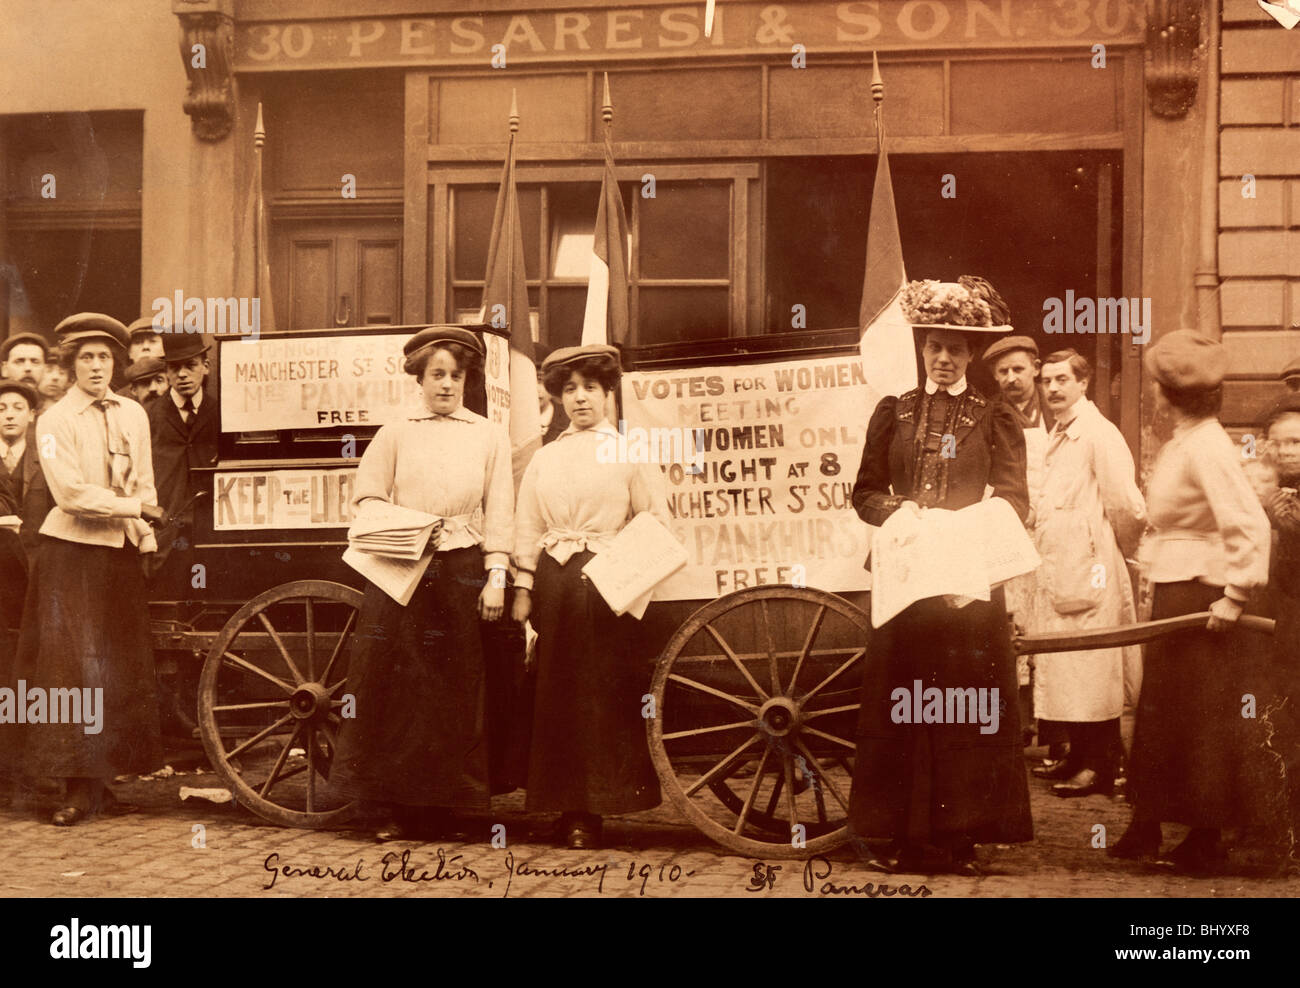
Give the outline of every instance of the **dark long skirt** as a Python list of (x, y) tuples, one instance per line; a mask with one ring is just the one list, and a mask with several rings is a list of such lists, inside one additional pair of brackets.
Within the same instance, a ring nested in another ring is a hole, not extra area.
[[(1019, 842), (1033, 839), (1026, 773), (1022, 755), (1015, 662), (1001, 590), (996, 590), (990, 602), (974, 602), (961, 609), (948, 608), (938, 597), (917, 602), (872, 633), (863, 682), (849, 821), (852, 832), (860, 838), (888, 838), (903, 843), (942, 846), (953, 841)], [(996, 733), (981, 734), (979, 723), (894, 723), (894, 691), (901, 687), (911, 696), (918, 679), (922, 689), (997, 689), (998, 724)]]
[(476, 547), (436, 553), (406, 608), (372, 585), (367, 585), (351, 655), (346, 688), (356, 699), (356, 716), (343, 722), (331, 785), (341, 795), (378, 803), (472, 809), (489, 807), (488, 739), (485, 728), (486, 678), (476, 601), (485, 581), (482, 551)]
[[(85, 700), (85, 690), (102, 690), (102, 704), (94, 707), (100, 730), (87, 734), (88, 709), (83, 706), (80, 723), (5, 724), (6, 746), (17, 752), (21, 767), (29, 776), (110, 780), (117, 774), (153, 772), (162, 764), (157, 692), (148, 611), (138, 550), (128, 542), (121, 548), (88, 545), (42, 536), (30, 570), (21, 633), (10, 679), (2, 685), (15, 690), (22, 679), (27, 690), (77, 689)], [(69, 700), (64, 713), (76, 713)]]
[[(1142, 690), (1139, 700), (1129, 775), (1129, 796), (1135, 815), (1147, 820), (1180, 823), (1198, 827), (1252, 826), (1275, 832), (1287, 815), (1287, 786), (1283, 739), (1291, 731), (1277, 732), (1283, 721), (1274, 722), (1285, 696), (1286, 668), (1274, 668), (1271, 645), (1264, 636), (1242, 630), (1215, 633), (1202, 628), (1159, 637), (1146, 646)], [(1223, 589), (1192, 581), (1154, 585), (1152, 620), (1203, 611), (1223, 595)], [(1248, 716), (1244, 694), (1254, 696), (1254, 716)]]
[(660, 801), (660, 790), (649, 754), (641, 699), (649, 687), (649, 668), (634, 646), (638, 622), (630, 616), (615, 616), (594, 587), (580, 575), (592, 552), (578, 552), (562, 567), (548, 553), (543, 553), (537, 570), (532, 621), (538, 635), (536, 700), (527, 788), (526, 810), (618, 814), (654, 808)]

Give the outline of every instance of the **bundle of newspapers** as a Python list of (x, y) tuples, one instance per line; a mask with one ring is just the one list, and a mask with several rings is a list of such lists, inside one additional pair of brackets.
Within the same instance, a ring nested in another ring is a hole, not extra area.
[(443, 523), (442, 519), (430, 514), (376, 499), (368, 499), (361, 504), (348, 531), (349, 546), (342, 557), (345, 562), (403, 606), (408, 604), (432, 557), (425, 552), (430, 539), (435, 538)]
[(919, 599), (942, 597), (950, 606), (960, 607), (975, 600), (989, 601), (992, 589), (1014, 577), (1033, 570), (1041, 563), (1038, 553), (1010, 503), (995, 496), (956, 511), (932, 508), (918, 515), (904, 508), (895, 512), (873, 532), (870, 565), (872, 576), (871, 613), (872, 626), (877, 628)]

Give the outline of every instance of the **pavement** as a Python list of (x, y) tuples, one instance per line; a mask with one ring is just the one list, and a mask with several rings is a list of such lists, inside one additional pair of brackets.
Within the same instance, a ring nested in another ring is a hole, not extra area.
[[(1272, 878), (1259, 874), (1195, 878), (1180, 876), (1154, 865), (1115, 861), (1097, 844), (1119, 840), (1130, 811), (1122, 799), (1097, 796), (1065, 801), (1049, 795), (1047, 783), (1030, 778), (1036, 840), (1025, 845), (981, 845), (978, 860), (992, 873), (981, 877), (884, 875), (866, 870), (847, 847), (807, 862), (756, 859), (725, 850), (679, 818), (671, 806), (606, 821), (604, 850), (572, 852), (551, 843), (552, 818), (524, 814), (522, 792), (494, 798), (492, 812), (464, 818), (462, 840), (381, 844), (359, 829), (299, 830), (266, 823), (237, 804), (178, 798), (181, 787), (221, 787), (222, 782), (194, 760), (175, 774), (123, 783), (117, 793), (142, 809), (128, 816), (95, 817), (68, 829), (49, 825), (50, 797), (0, 810), (0, 895), (11, 897), (684, 897), (904, 898), (909, 897), (1292, 897), (1300, 895), (1300, 877)], [(1238, 871), (1253, 860), (1249, 848), (1232, 852)], [(1183, 828), (1166, 827), (1166, 842), (1182, 838)]]

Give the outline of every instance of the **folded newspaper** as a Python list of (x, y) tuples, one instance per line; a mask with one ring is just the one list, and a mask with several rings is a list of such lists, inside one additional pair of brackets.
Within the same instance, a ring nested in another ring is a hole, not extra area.
[(429, 538), (442, 527), (442, 519), (434, 515), (371, 498), (364, 501), (358, 510), (348, 531), (349, 545), (358, 550), (405, 560), (418, 560), (423, 554)]
[(441, 529), (442, 519), (426, 513), (370, 498), (361, 505), (348, 531), (349, 546), (342, 560), (403, 606), (407, 605), (427, 568), (431, 557), (425, 553), (430, 538)]
[(642, 617), (656, 586), (687, 563), (687, 552), (667, 528), (650, 512), (640, 512), (614, 537), (609, 546), (589, 560), (583, 570), (615, 614), (630, 613), (638, 619)]
[(1002, 498), (990, 498), (959, 510), (928, 509), (918, 517), (906, 508), (896, 511), (873, 533), (871, 553), (872, 589), (871, 594), (872, 626), (878, 628), (914, 602), (941, 595), (958, 607), (975, 600), (990, 600), (990, 591), (1013, 577), (1035, 570), (1041, 561), (1026, 530), (1010, 504)]

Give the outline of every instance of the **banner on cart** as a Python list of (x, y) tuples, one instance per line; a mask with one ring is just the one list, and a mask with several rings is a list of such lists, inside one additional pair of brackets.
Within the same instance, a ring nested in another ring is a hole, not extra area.
[(282, 530), (348, 527), (352, 520), (351, 505), (355, 468), (222, 472), (216, 472), (214, 479), (214, 509), (213, 526), (215, 531), (276, 529)]
[(630, 461), (661, 463), (668, 480), (670, 527), (689, 552), (689, 564), (659, 586), (655, 599), (710, 599), (738, 589), (781, 582), (837, 592), (868, 589), (870, 576), (862, 567), (869, 548), (868, 527), (857, 517), (850, 500), (873, 402), (857, 355), (836, 358), (625, 374), (622, 385), (624, 415), (618, 453)]
[(256, 341), (222, 341), (220, 366), (222, 430), (227, 432), (376, 425), (425, 413), (414, 377), (403, 373), (403, 348), (410, 334), (383, 334), (286, 338), (264, 337)]

